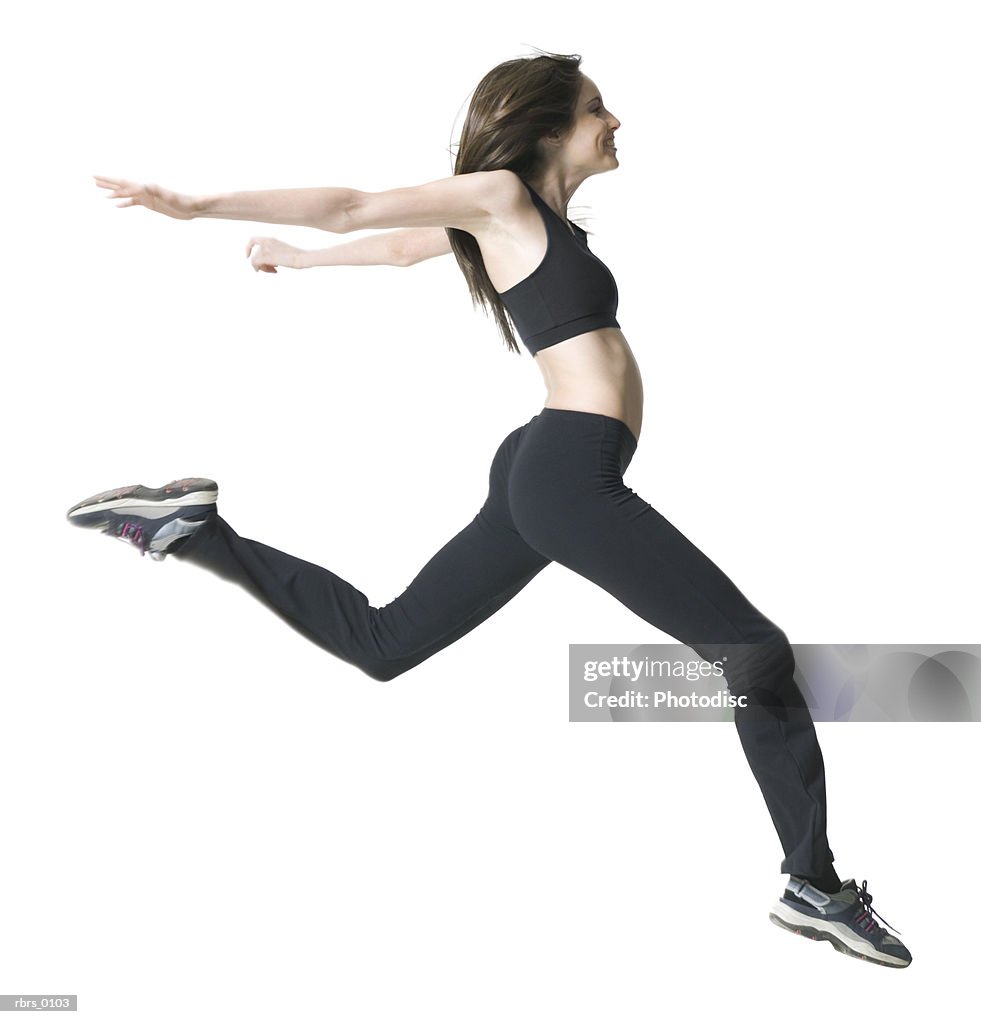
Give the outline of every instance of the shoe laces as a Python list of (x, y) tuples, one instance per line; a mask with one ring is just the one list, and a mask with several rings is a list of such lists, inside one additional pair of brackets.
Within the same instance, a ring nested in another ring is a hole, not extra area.
[[(863, 880), (861, 888), (857, 893), (861, 908), (856, 917), (854, 923), (863, 927), (866, 932), (876, 937), (883, 928), (877, 924), (873, 916), (878, 917), (887, 928), (893, 928), (878, 913), (872, 909), (872, 896), (867, 889), (867, 880)], [(895, 934), (901, 934), (897, 930)]]
[(140, 551), (141, 556), (145, 556), (147, 547), (147, 540), (144, 530), (144, 524), (128, 520), (124, 520), (121, 524), (107, 527), (106, 533), (114, 534), (117, 539), (134, 544)]

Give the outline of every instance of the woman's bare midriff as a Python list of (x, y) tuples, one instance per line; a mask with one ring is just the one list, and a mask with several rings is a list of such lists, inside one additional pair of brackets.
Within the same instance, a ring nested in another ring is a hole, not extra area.
[[(621, 329), (609, 327), (581, 334), (538, 351), (534, 358), (543, 376), (548, 391), (544, 407), (598, 413), (622, 420), (639, 441), (643, 411), (643, 393), (640, 369)], [(535, 270), (547, 256), (548, 234), (541, 213), (536, 209), (524, 186), (519, 186), (516, 193), (508, 194), (496, 216), (473, 230), (491, 283), (499, 291), (509, 288)]]
[(617, 328), (602, 328), (572, 338), (540, 350), (534, 358), (543, 375), (547, 390), (545, 407), (598, 413), (618, 419), (626, 424), (636, 439), (640, 438), (643, 413), (643, 388), (639, 367), (623, 333)]

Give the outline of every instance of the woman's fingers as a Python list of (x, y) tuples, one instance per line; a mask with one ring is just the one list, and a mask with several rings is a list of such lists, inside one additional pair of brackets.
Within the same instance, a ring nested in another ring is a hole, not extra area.
[(144, 184), (123, 179), (114, 179), (95, 177), (96, 183), (102, 188), (110, 190), (104, 198), (111, 199), (125, 199), (130, 201), (115, 204), (119, 207), (138, 205), (147, 205), (144, 201), (148, 194), (148, 187)]
[(263, 244), (274, 240), (264, 237), (254, 237), (249, 239), (246, 248), (246, 257), (250, 259), (255, 272), (277, 273), (276, 265), (263, 260), (261, 251)]
[(108, 196), (103, 197), (109, 199), (118, 199), (122, 198), (132, 200), (129, 202), (115, 204), (119, 206), (129, 206), (135, 204), (135, 196), (144, 190), (144, 186), (137, 183), (119, 179), (111, 179), (95, 177), (95, 181), (99, 187), (109, 190)]
[(121, 179), (112, 179), (96, 176), (95, 181), (99, 187), (111, 189), (115, 190), (128, 189), (135, 187), (139, 187), (136, 183)]
[(180, 220), (190, 220), (195, 216), (194, 205), (191, 197), (178, 193), (154, 183), (147, 183), (93, 175), (98, 186), (109, 190), (107, 198), (125, 200), (116, 204), (120, 209), (138, 205), (155, 212)]

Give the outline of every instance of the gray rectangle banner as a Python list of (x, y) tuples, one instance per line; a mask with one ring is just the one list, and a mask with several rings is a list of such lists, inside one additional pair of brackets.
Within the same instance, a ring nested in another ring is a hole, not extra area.
[[(792, 644), (793, 680), (814, 721), (928, 722), (981, 721), (981, 645), (881, 645)], [(691, 647), (677, 643), (637, 645), (571, 644), (569, 650), (569, 722), (646, 721), (734, 721), (737, 707), (746, 705), (752, 682), (751, 662), (743, 652), (760, 648), (770, 658), (774, 649), (752, 644), (708, 645), (717, 657), (711, 663), (699, 657)], [(733, 689), (729, 684), (732, 664), (743, 665), (742, 682)], [(778, 659), (790, 673), (789, 658)], [(765, 701), (783, 699), (769, 694)]]
[(73, 1011), (77, 1010), (77, 995), (34, 995), (0, 994), (0, 1011), (17, 1011), (40, 1012), (69, 1010)]

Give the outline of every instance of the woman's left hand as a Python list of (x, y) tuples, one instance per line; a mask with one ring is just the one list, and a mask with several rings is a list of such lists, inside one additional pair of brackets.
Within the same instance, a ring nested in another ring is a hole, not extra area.
[(303, 251), (274, 238), (262, 237), (252, 237), (247, 244), (246, 254), (256, 272), (262, 271), (270, 273), (277, 273), (276, 267), (280, 266), (292, 269), (303, 269), (299, 258)]

